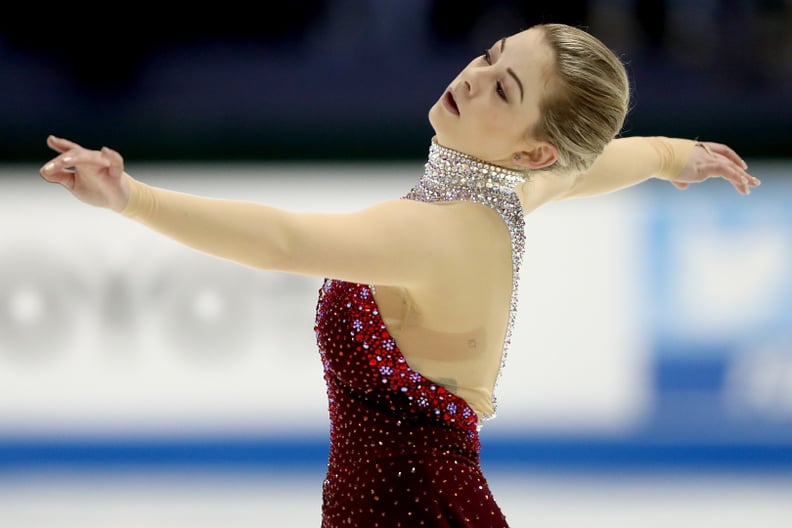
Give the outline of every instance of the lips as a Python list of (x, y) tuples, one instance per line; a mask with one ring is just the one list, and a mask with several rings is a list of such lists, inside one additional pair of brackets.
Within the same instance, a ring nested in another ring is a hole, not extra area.
[(446, 109), (451, 113), (458, 116), (460, 113), (459, 108), (455, 100), (451, 91), (450, 90), (445, 93), (443, 97), (443, 104)]

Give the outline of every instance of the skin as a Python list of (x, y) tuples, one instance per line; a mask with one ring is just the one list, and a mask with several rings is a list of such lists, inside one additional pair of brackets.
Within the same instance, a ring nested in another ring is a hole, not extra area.
[[(461, 71), (429, 111), (429, 120), (433, 127), (439, 144), (463, 152), (498, 165), (521, 169), (539, 169), (552, 164), (558, 155), (555, 146), (531, 137), (528, 132), (539, 120), (539, 105), (549, 73), (552, 69), (553, 54), (540, 29), (532, 28), (496, 42), (481, 56), (475, 58)], [(447, 93), (452, 96), (459, 111), (457, 115), (446, 103)]]
[[(511, 249), (509, 235), (500, 217), (486, 206), (469, 202), (434, 204), (399, 199), (383, 202), (363, 211), (337, 215), (293, 214), (267, 206), (224, 202), (224, 213), (204, 222), (193, 202), (167, 211), (172, 216), (191, 208), (190, 226), (202, 234), (192, 247), (211, 249), (236, 239), (233, 250), (255, 249), (255, 257), (266, 259), (262, 267), (375, 284), (378, 307), (410, 365), (431, 379), (441, 380), (468, 401), (475, 393), (465, 393), (466, 387), (487, 387), (498, 371), (511, 291)], [(539, 169), (551, 165), (557, 157), (555, 146), (527, 134), (539, 118), (539, 100), (551, 71), (551, 54), (538, 29), (530, 29), (494, 43), (486, 57), (477, 57), (459, 73), (428, 113), (439, 144), (502, 166), (520, 169)], [(649, 141), (639, 137), (614, 140), (590, 170), (582, 174), (562, 176), (539, 170), (516, 189), (526, 214), (548, 201), (606, 193), (638, 183), (652, 176), (667, 179), (680, 188), (712, 178), (724, 178), (744, 195), (760, 182), (745, 171), (744, 161), (728, 146), (708, 141), (692, 149), (677, 173), (665, 175)], [(39, 172), (46, 181), (62, 185), (82, 202), (122, 213), (129, 201), (132, 177), (125, 172), (123, 156), (106, 146), (94, 151), (66, 139), (49, 136), (46, 144), (57, 153)], [(452, 93), (458, 113), (446, 97)], [(642, 149), (644, 156), (633, 156), (635, 149)], [(453, 356), (437, 354), (444, 350), (454, 352)], [(268, 225), (271, 229), (250, 228)]]

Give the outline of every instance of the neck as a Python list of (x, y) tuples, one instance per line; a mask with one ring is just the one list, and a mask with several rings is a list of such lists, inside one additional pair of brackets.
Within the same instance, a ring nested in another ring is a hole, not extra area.
[(434, 137), (431, 143), (428, 160), (425, 169), (425, 176), (455, 181), (459, 185), (471, 187), (485, 186), (487, 188), (497, 187), (506, 190), (513, 190), (519, 184), (525, 182), (525, 174), (521, 171), (490, 163), (471, 155), (440, 145)]

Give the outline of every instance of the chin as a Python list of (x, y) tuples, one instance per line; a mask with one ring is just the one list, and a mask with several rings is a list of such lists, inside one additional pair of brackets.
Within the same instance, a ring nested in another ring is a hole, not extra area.
[(439, 107), (439, 103), (435, 103), (430, 109), (428, 113), (428, 119), (432, 127), (437, 134), (438, 132), (438, 128), (442, 127), (439, 114), (443, 110)]
[(439, 143), (445, 146), (450, 146), (445, 144), (444, 142), (448, 142), (457, 143), (453, 139), (455, 136), (455, 132), (458, 132), (459, 123), (455, 122), (449, 122), (445, 109), (436, 105), (429, 110), (429, 121), (436, 137), (437, 137)]

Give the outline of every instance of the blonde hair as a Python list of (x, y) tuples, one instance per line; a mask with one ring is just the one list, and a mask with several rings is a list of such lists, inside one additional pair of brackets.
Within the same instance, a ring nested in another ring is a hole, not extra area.
[(578, 172), (588, 169), (610, 141), (620, 132), (627, 114), (630, 101), (630, 89), (628, 76), (624, 66), (617, 56), (600, 41), (584, 30), (562, 24), (538, 24), (547, 43), (553, 51), (555, 58), (554, 71), (549, 77), (544, 95), (540, 103), (540, 119), (533, 131), (534, 137), (550, 142), (558, 151), (558, 159), (549, 169), (564, 172)]

